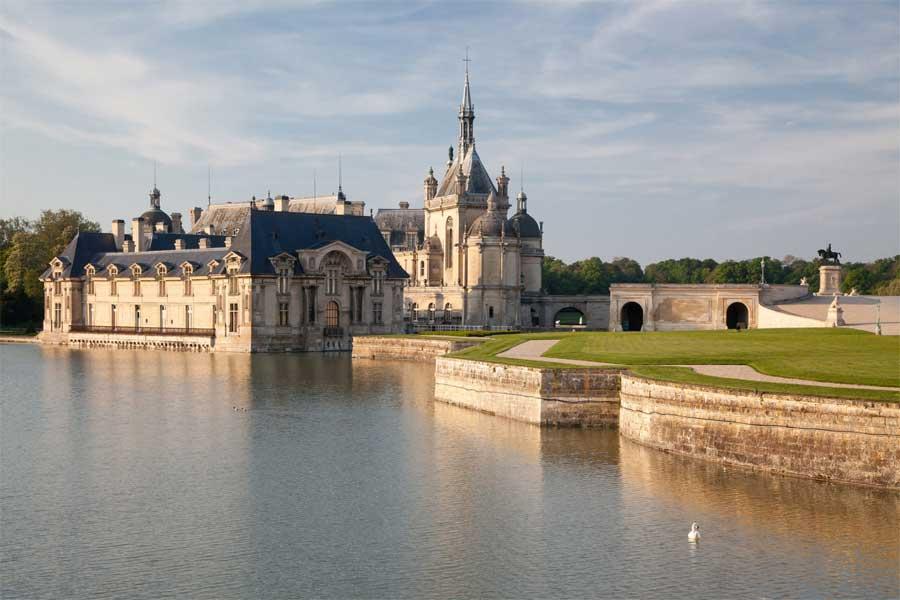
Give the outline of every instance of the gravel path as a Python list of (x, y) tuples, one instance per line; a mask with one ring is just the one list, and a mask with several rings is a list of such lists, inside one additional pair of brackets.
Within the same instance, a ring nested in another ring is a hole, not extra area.
[[(823, 387), (846, 388), (899, 391), (896, 387), (877, 386), (823, 382), (800, 379), (773, 376), (760, 373), (748, 365), (720, 365), (659, 365), (663, 366), (678, 366), (690, 368), (699, 374), (716, 377), (778, 383), (795, 384)], [(570, 359), (544, 357), (543, 354), (550, 350), (559, 340), (530, 340), (497, 355), (498, 357), (557, 363), (591, 367), (602, 366), (621, 366), (609, 363)]]

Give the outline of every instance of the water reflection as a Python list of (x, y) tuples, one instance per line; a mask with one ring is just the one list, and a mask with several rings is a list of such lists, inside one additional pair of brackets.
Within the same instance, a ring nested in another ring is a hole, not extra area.
[[(3, 510), (0, 514), (0, 596), (77, 598), (116, 595), (134, 597), (446, 597), (699, 596), (776, 595), (798, 596), (863, 595), (895, 597), (898, 592), (898, 495), (738, 471), (667, 455), (620, 440), (615, 431), (544, 429), (433, 401), (431, 365), (404, 362), (352, 361), (345, 355), (214, 355), (0, 346), (0, 449)], [(692, 520), (703, 526), (704, 540), (692, 548), (685, 539)]]

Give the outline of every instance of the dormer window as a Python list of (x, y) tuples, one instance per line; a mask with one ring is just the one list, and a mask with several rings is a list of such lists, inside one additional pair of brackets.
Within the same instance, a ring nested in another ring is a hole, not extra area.
[(288, 294), (289, 290), (291, 273), (290, 267), (283, 266), (278, 269), (277, 276), (277, 292), (280, 294)]
[(190, 265), (184, 265), (182, 269), (182, 278), (184, 286), (184, 296), (192, 296), (192, 283), (193, 267)]
[(141, 279), (140, 281), (141, 273), (141, 269), (138, 267), (134, 267), (132, 270), (133, 292), (133, 296), (141, 296)]
[(110, 296), (117, 296), (117, 283), (116, 279), (118, 274), (118, 270), (114, 267), (110, 267), (108, 271), (109, 278), (110, 282)]
[(157, 269), (158, 292), (158, 296), (161, 297), (166, 296), (166, 283), (165, 278), (167, 274), (167, 270), (164, 266), (160, 265)]
[(373, 271), (373, 295), (378, 296), (383, 295), (383, 287), (385, 275), (384, 271), (380, 269)]
[(85, 270), (85, 287), (87, 295), (94, 295), (94, 282), (95, 270), (92, 266), (88, 266)]

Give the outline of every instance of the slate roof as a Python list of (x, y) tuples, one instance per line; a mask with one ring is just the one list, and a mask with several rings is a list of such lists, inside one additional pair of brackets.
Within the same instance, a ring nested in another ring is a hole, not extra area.
[(437, 196), (456, 194), (456, 182), (458, 173), (461, 168), (467, 178), (466, 187), (466, 192), (474, 194), (488, 194), (492, 192), (497, 193), (494, 183), (483, 164), (473, 145), (463, 156), (457, 155), (445, 174), (437, 192)]
[[(219, 263), (211, 274), (221, 274), (225, 267), (224, 257), (233, 251), (245, 257), (241, 273), (274, 274), (274, 269), (269, 259), (283, 252), (295, 255), (297, 250), (319, 247), (335, 241), (341, 241), (367, 253), (369, 258), (379, 256), (388, 261), (387, 277), (392, 278), (404, 278), (409, 277), (393, 256), (373, 219), (364, 216), (322, 215), (301, 213), (249, 210), (230, 248), (224, 247), (224, 236), (208, 236), (217, 246), (209, 248), (189, 247), (182, 250), (174, 250), (174, 240), (182, 238), (193, 247), (203, 235), (154, 233), (148, 251), (137, 253), (116, 252), (115, 239), (111, 233), (79, 233), (59, 256), (66, 264), (63, 277), (79, 277), (84, 275), (84, 267), (88, 264), (95, 265), (99, 274), (112, 264), (118, 266), (121, 277), (130, 277), (129, 266), (138, 262), (145, 273), (152, 272), (153, 266), (162, 261), (168, 266), (170, 275), (180, 275), (184, 261), (194, 264), (194, 275), (210, 274), (208, 263), (214, 259)], [(295, 264), (297, 273), (303, 273), (298, 260)]]
[(539, 224), (526, 212), (522, 211), (516, 213), (513, 217), (509, 219), (509, 225), (518, 236), (524, 238), (541, 238), (542, 235)]
[(410, 225), (417, 230), (417, 245), (421, 245), (424, 241), (425, 209), (406, 208), (394, 208), (390, 209), (379, 209), (374, 218), (380, 231), (390, 230), (390, 247), (407, 246), (406, 231)]
[(210, 247), (225, 247), (225, 235), (186, 234), (165, 233), (155, 233), (152, 238), (147, 249), (148, 251), (175, 250), (175, 241), (179, 239), (183, 240), (184, 244), (184, 249), (199, 249), (199, 240), (203, 238), (207, 238)]

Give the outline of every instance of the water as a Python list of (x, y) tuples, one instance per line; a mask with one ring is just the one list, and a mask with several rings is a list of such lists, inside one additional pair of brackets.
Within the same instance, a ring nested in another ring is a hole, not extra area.
[[(746, 472), (663, 454), (619, 439), (615, 431), (547, 430), (433, 402), (431, 367), (424, 364), (350, 360), (346, 355), (216, 355), (65, 349), (0, 344), (0, 467), (0, 598), (185, 597), (196, 598), (371, 597), (805, 597), (842, 596), (896, 598), (900, 593), (899, 494)], [(700, 522), (703, 539), (696, 548), (686, 541), (693, 520)]]

